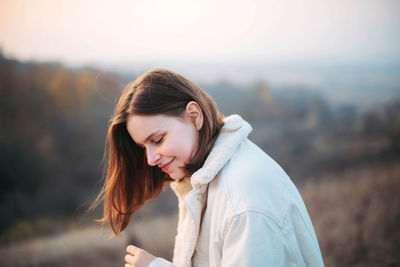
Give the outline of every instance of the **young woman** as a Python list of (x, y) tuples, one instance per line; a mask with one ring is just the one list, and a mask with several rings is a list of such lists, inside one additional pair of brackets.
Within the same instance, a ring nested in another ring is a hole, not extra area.
[(101, 195), (104, 200), (104, 216), (101, 221), (109, 223), (115, 234), (125, 229), (133, 213), (137, 211), (146, 200), (156, 197), (169, 182), (177, 196), (179, 204), (179, 218), (174, 251), (173, 263), (161, 258), (156, 257), (133, 245), (127, 247), (126, 266), (324, 266), (315, 232), (305, 206), (295, 186), (279, 165), (247, 138), (252, 127), (238, 115), (225, 117), (219, 112), (213, 99), (196, 84), (176, 73), (163, 69), (155, 69), (143, 74), (127, 87), (120, 99), (108, 129), (108, 166), (105, 183)]

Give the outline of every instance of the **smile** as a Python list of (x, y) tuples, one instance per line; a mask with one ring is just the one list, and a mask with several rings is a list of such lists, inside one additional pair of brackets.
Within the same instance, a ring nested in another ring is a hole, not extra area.
[(173, 158), (171, 161), (166, 164), (162, 166), (160, 166), (160, 167), (163, 172), (167, 172), (169, 168), (174, 160)]

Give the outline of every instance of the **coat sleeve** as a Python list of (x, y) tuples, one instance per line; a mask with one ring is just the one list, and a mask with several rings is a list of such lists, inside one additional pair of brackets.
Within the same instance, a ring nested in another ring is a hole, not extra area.
[(174, 264), (162, 258), (158, 257), (154, 259), (153, 259), (148, 266), (149, 267), (177, 267)]
[[(282, 231), (277, 223), (262, 212), (253, 211), (242, 213), (233, 217), (231, 224), (226, 233), (222, 250), (221, 266), (225, 267), (234, 266), (286, 266), (285, 261), (289, 260), (285, 252), (286, 243)], [(302, 264), (297, 264), (297, 266), (302, 266)]]

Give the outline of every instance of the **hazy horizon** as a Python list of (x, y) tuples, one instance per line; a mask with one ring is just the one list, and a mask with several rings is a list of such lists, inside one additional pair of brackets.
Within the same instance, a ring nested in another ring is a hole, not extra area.
[(352, 100), (359, 94), (372, 103), (390, 99), (400, 91), (400, 1), (394, 0), (377, 1), (371, 0), (327, 1), (309, 0), (305, 2), (295, 1), (250, 0), (245, 2), (222, 0), (169, 0), (128, 1), (84, 0), (53, 1), (49, 0), (1, 0), (0, 5), (0, 48), (5, 56), (24, 61), (57, 62), (72, 68), (92, 67), (102, 71), (113, 71), (126, 74), (129, 78), (153, 68), (167, 68), (182, 74), (199, 83), (211, 83), (230, 82), (245, 87), (258, 82), (266, 82), (270, 87), (293, 86), (310, 88), (326, 93), (331, 99)]
[(38, 0), (2, 0), (0, 4), (0, 45), (5, 55), (23, 60), (57, 61), (70, 65), (148, 65), (152, 66), (191, 65), (215, 65), (222, 69), (229, 66), (271, 64), (302, 64), (313, 62), (318, 64), (379, 63), (400, 62), (400, 2), (395, 0), (382, 1), (364, 0), (349, 0), (344, 4), (340, 1), (324, 1), (310, 0), (305, 3), (298, 1), (274, 1), (252, 0), (245, 2), (221, 0), (217, 1), (183, 0), (115, 1), (111, 3), (107, 1), (79, 0), (60, 1)]

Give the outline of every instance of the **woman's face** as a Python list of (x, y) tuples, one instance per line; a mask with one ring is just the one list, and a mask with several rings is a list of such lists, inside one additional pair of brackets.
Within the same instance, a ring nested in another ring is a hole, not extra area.
[(185, 112), (184, 116), (178, 117), (163, 115), (129, 115), (127, 122), (127, 129), (134, 142), (145, 149), (148, 164), (151, 166), (157, 165), (161, 170), (169, 175), (173, 180), (179, 180), (188, 174), (184, 168), (196, 151), (198, 140), (198, 131), (196, 128), (196, 124), (190, 116)]

